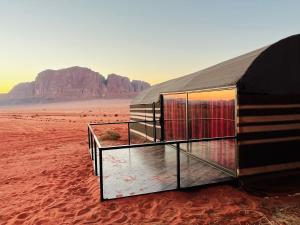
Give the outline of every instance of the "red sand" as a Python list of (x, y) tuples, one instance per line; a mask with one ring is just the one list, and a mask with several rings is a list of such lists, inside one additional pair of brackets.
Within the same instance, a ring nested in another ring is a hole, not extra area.
[(184, 192), (174, 191), (109, 201), (100, 203), (99, 196), (98, 179), (93, 175), (91, 162), (87, 148), (87, 128), (86, 124), (90, 121), (122, 121), (128, 119), (128, 100), (107, 102), (107, 101), (45, 105), (33, 107), (17, 107), (10, 109), (0, 108), (0, 224), (120, 224), (245, 224), (300, 224), (300, 191), (298, 186), (288, 193), (273, 194), (272, 197), (259, 197), (228, 185), (223, 185), (198, 189)]

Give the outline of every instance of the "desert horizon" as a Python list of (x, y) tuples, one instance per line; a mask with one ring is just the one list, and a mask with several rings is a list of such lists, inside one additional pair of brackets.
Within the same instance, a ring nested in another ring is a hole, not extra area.
[(0, 151), (0, 196), (2, 200), (0, 204), (0, 224), (82, 224), (86, 223), (101, 224), (262, 224), (297, 224), (299, 217), (299, 204), (300, 200), (299, 189), (300, 185), (299, 180), (290, 180), (283, 176), (284, 183), (273, 177), (252, 183), (246, 188), (229, 185), (218, 185), (199, 188), (188, 191), (172, 191), (108, 201), (101, 203), (99, 197), (98, 178), (93, 175), (92, 163), (87, 148), (87, 123), (92, 122), (102, 122), (125, 121), (129, 119), (129, 100), (94, 100), (87, 102), (76, 102), (48, 104), (22, 107), (15, 107), (1, 108), (0, 119), (1, 128), (0, 135), (1, 142)]

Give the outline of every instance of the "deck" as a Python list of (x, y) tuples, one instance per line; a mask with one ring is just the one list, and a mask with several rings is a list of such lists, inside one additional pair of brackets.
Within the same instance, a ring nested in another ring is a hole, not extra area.
[[(176, 149), (170, 145), (162, 145), (158, 146), (133, 148), (129, 148), (116, 150), (107, 150), (103, 151), (103, 198), (108, 199), (143, 194), (156, 192), (176, 189), (177, 185), (177, 180)], [(180, 185), (184, 188), (220, 182), (233, 179), (233, 176), (228, 173), (217, 168), (193, 156), (189, 155), (184, 151), (180, 151), (180, 165), (181, 181)]]

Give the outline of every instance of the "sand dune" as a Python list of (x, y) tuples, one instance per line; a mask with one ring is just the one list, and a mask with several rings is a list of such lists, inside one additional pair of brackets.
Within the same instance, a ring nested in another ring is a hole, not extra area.
[(87, 128), (86, 124), (90, 121), (106, 121), (127, 120), (129, 111), (126, 101), (118, 101), (108, 102), (78, 103), (71, 105), (44, 105), (33, 108), (28, 107), (10, 108), (0, 108), (0, 225), (9, 224), (223, 224), (300, 224), (300, 196), (295, 189), (288, 193), (277, 194), (270, 196), (258, 196), (228, 185), (224, 185), (198, 189), (191, 191), (180, 192), (174, 191), (109, 201), (100, 203), (98, 180), (93, 174), (91, 161), (87, 149)]

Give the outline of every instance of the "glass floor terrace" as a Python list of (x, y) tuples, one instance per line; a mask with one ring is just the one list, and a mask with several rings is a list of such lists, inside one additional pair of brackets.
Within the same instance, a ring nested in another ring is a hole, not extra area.
[[(179, 168), (180, 174), (180, 187), (185, 188), (233, 180), (235, 176), (233, 171), (222, 167), (213, 162), (211, 157), (207, 158), (203, 142), (199, 148), (199, 142), (191, 143), (190, 152), (183, 150), (184, 148), (179, 151), (180, 165), (178, 169), (177, 164), (177, 151), (175, 145), (163, 145), (140, 147), (135, 147), (102, 151), (103, 193), (103, 199), (111, 199), (123, 197), (157, 192), (178, 189), (177, 183), (178, 181), (177, 172)], [(99, 152), (97, 150), (97, 174), (100, 174)], [(230, 151), (232, 155), (228, 157), (228, 152), (226, 158), (234, 162), (234, 151)]]

